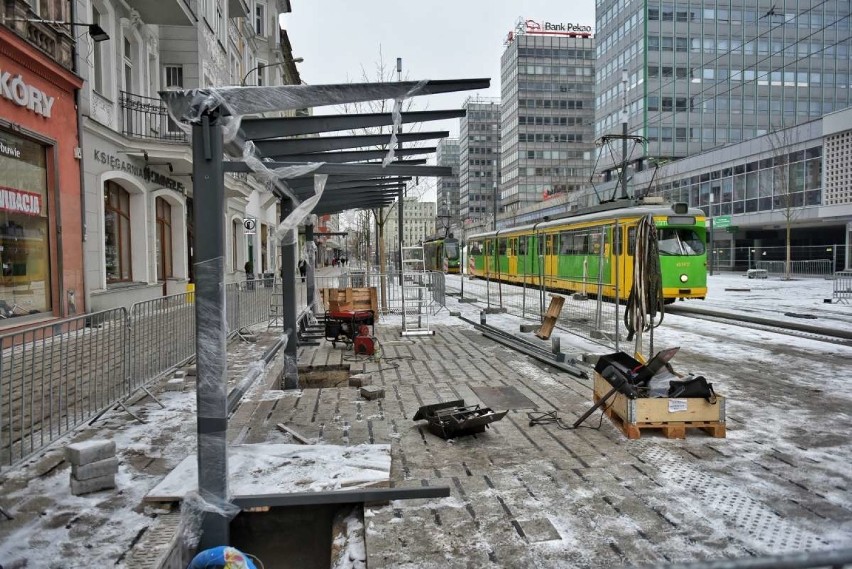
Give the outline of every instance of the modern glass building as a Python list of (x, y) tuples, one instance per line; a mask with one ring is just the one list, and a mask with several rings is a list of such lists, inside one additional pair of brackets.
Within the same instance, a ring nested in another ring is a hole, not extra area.
[(519, 23), (517, 29), (509, 35), (501, 61), (501, 93), (503, 104), (501, 120), (502, 143), (501, 148), (502, 169), (501, 204), (504, 210), (513, 211), (535, 202), (578, 189), (587, 184), (592, 173), (594, 141), (595, 39), (590, 37), (591, 27), (527, 20)]
[(447, 166), (453, 168), (453, 175), (437, 177), (437, 208), (438, 216), (447, 216), (441, 220), (447, 226), (458, 223), (459, 219), (459, 171), (460, 159), (459, 140), (455, 138), (445, 138), (438, 141), (436, 157), (438, 166)]
[(459, 213), (462, 220), (479, 220), (486, 217), (491, 218), (494, 210), (493, 206), (494, 184), (499, 182), (499, 136), (500, 104), (499, 100), (479, 97), (475, 98), (471, 97), (465, 102), (466, 116), (461, 119), (459, 145)]
[(631, 159), (641, 170), (651, 162), (648, 158), (667, 160), (687, 156), (730, 143), (735, 143), (814, 119), (852, 104), (852, 41), (850, 31), (852, 4), (847, 0), (620, 0), (598, 0), (596, 6), (597, 53), (598, 57), (595, 136), (621, 133), (622, 81), (623, 69), (627, 72), (628, 133), (647, 137), (647, 148), (638, 147)]

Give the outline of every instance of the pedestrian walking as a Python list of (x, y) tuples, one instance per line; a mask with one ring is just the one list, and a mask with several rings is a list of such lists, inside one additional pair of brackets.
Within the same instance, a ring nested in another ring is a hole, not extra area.
[(301, 276), (302, 283), (303, 281), (304, 283), (306, 279), (307, 265), (306, 261), (303, 259), (301, 259), (298, 264), (298, 269)]

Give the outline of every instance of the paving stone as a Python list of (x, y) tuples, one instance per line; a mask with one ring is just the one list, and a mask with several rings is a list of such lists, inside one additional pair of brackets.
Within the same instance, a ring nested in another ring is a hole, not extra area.
[(119, 460), (114, 457), (93, 462), (83, 465), (72, 464), (72, 474), (73, 478), (79, 481), (87, 480), (115, 474), (118, 470)]
[(357, 387), (359, 388), (363, 386), (370, 385), (372, 382), (372, 375), (367, 373), (363, 373), (349, 376), (349, 387)]
[(114, 441), (104, 440), (90, 440), (82, 442), (74, 443), (65, 446), (65, 456), (67, 461), (74, 465), (83, 465), (113, 457), (116, 455), (116, 445)]
[(116, 487), (115, 480), (115, 474), (110, 474), (85, 480), (77, 480), (72, 476), (70, 480), (71, 492), (73, 495), (78, 496), (108, 489), (112, 489)]
[(385, 389), (381, 387), (377, 386), (371, 386), (367, 385), (360, 388), (360, 395), (366, 399), (369, 400), (383, 399), (385, 396)]

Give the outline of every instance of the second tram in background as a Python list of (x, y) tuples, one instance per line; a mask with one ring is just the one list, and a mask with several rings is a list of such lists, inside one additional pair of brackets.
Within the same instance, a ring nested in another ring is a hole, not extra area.
[(545, 288), (596, 295), (600, 279), (603, 297), (613, 298), (617, 295), (623, 300), (628, 297), (633, 281), (633, 256), (637, 223), (643, 217), (652, 214), (657, 230), (664, 299), (668, 302), (681, 298), (705, 298), (707, 292), (706, 221), (704, 212), (682, 203), (674, 204), (635, 205), (591, 212), (561, 219), (468, 236), (467, 249), (473, 275), (513, 283), (539, 286), (543, 280)]
[(447, 237), (437, 238), (424, 241), (423, 245), (425, 261), (425, 268), (429, 271), (441, 271), (449, 273), (460, 273), (460, 254), (459, 241), (451, 235)]

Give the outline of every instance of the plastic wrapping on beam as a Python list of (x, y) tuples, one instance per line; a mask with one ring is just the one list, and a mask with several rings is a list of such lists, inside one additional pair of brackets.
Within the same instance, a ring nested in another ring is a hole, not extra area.
[(208, 494), (202, 496), (199, 492), (191, 491), (185, 495), (181, 503), (180, 511), (179, 536), (188, 550), (195, 550), (200, 540), (202, 523), (206, 515), (217, 515), (232, 520), (242, 509), (229, 501), (225, 501)]
[(327, 175), (314, 175), (314, 195), (306, 199), (300, 203), (294, 199), (294, 209), (276, 228), (272, 235), (273, 239), (282, 245), (291, 245), (297, 242), (297, 228), (307, 215), (311, 213), (322, 197), (328, 177)]
[(405, 99), (416, 95), (425, 88), (428, 81), (422, 80), (414, 86), (403, 96), (395, 97), (392, 114), (393, 118), (393, 126), (391, 138), (389, 144), (389, 150), (386, 156), (383, 160), (382, 165), (386, 166), (394, 160), (394, 156), (397, 144), (397, 132), (401, 124), (402, 118), (402, 104)]
[(259, 87), (228, 87), (197, 89), (186, 91), (164, 91), (159, 94), (169, 107), (171, 113), (180, 119), (192, 123), (198, 121), (202, 115), (212, 113), (221, 116), (239, 116), (312, 107), (361, 102), (375, 100), (405, 98), (415, 87), (418, 94), (434, 94), (490, 87), (490, 79), (467, 79), (463, 80), (444, 80), (434, 81), (316, 85), (302, 85)]

